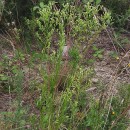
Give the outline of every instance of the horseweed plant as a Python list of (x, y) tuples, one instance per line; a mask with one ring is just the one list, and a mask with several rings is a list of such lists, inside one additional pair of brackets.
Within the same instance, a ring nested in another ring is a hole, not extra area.
[[(29, 29), (32, 35), (35, 40), (42, 48), (41, 52), (42, 56), (41, 60), (43, 65), (40, 70), (41, 74), (43, 78), (43, 83), (38, 86), (41, 90), (41, 96), (37, 102), (37, 106), (40, 110), (40, 129), (56, 130), (61, 129), (66, 129), (70, 130), (79, 129), (84, 129), (92, 123), (86, 121), (87, 113), (88, 109), (86, 109), (87, 105), (86, 96), (86, 92), (85, 90), (91, 86), (92, 69), (84, 69), (81, 62), (84, 57), (84, 55), (90, 46), (101, 31), (106, 28), (110, 21), (110, 13), (105, 12), (103, 16), (98, 16), (98, 10), (104, 7), (99, 6), (93, 6), (89, 3), (79, 6), (75, 6), (67, 3), (62, 5), (62, 8), (58, 8), (56, 4), (52, 2), (47, 5), (45, 5), (42, 1), (39, 6), (35, 6), (33, 9), (33, 16), (31, 20), (27, 19), (26, 21)], [(68, 45), (69, 51), (68, 53), (63, 60), (63, 48)]]

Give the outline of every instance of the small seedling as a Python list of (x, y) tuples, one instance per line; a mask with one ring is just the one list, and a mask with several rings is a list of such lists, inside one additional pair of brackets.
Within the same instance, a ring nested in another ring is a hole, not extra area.
[(105, 50), (98, 48), (98, 47), (94, 45), (93, 48), (94, 52), (93, 56), (97, 58), (102, 59), (103, 57), (103, 51)]

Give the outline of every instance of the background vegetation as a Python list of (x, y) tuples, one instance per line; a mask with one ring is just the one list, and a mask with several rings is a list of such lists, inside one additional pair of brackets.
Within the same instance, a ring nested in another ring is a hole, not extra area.
[[(130, 108), (130, 84), (121, 84), (115, 88), (115, 78), (108, 85), (97, 82), (95, 87), (92, 80), (95, 75), (93, 63), (96, 60), (103, 59), (103, 49), (98, 48), (94, 43), (103, 31), (109, 28), (113, 28), (113, 37), (116, 47), (120, 49), (113, 52), (112, 56), (118, 59), (118, 52), (124, 47), (124, 43), (129, 44), (129, 40), (120, 40), (121, 36), (121, 33), (129, 32), (130, 8), (129, 0), (122, 1), (118, 0), (113, 1), (109, 0), (102, 1), (100, 0), (55, 0), (56, 1), (48, 0), (12, 0), (6, 1), (2, 0), (0, 3), (0, 24), (1, 32), (0, 30), (1, 46), (3, 48), (10, 48), (7, 52), (1, 54), (0, 71), (0, 93), (6, 94), (10, 97), (8, 101), (7, 110), (0, 110), (0, 129), (9, 130), (19, 129), (24, 130), (28, 129), (33, 130), (112, 130), (126, 130), (129, 126), (129, 118), (128, 111)], [(92, 49), (94, 58), (85, 58)], [(130, 67), (129, 63), (126, 67)], [(119, 71), (125, 70), (124, 68)], [(8, 47), (7, 44), (11, 44)]]

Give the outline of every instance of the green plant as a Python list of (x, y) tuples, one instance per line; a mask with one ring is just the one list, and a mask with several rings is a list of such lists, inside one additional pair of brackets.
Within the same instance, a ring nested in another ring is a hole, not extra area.
[(93, 48), (94, 52), (93, 56), (101, 59), (102, 57), (103, 59), (103, 54), (102, 54), (104, 50), (102, 49), (97, 48), (94, 44)]
[[(86, 100), (86, 92), (85, 90), (91, 86), (92, 70), (87, 70), (83, 69), (82, 62), (84, 58), (84, 53), (86, 53), (91, 45), (95, 40), (95, 39), (103, 29), (107, 27), (107, 25), (110, 21), (110, 14), (106, 12), (103, 16), (98, 16), (98, 10), (103, 7), (93, 6), (89, 3), (78, 7), (70, 4), (63, 4), (61, 9), (56, 8), (55, 4), (56, 3), (52, 2), (47, 5), (42, 2), (38, 6), (34, 7), (33, 11), (33, 16), (31, 20), (27, 19), (26, 21), (29, 29), (36, 42), (40, 45), (41, 49), (41, 61), (44, 65), (40, 68), (40, 72), (42, 76), (44, 82), (37, 87), (42, 90), (40, 97), (37, 101), (37, 106), (40, 111), (40, 129), (47, 129), (51, 130), (64, 129), (70, 129), (68, 130), (77, 129), (85, 129), (89, 124), (86, 120), (88, 113), (86, 107), (88, 102)], [(68, 49), (64, 58), (63, 55), (63, 50), (66, 45)], [(87, 41), (87, 44), (84, 50), (82, 44), (82, 43)], [(52, 42), (55, 35), (56, 37), (56, 42), (54, 43)], [(90, 116), (91, 118), (91, 111)]]

